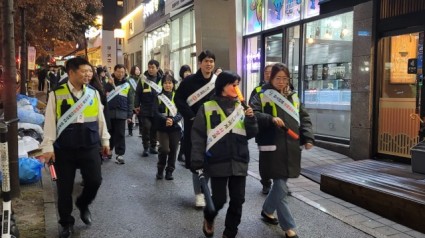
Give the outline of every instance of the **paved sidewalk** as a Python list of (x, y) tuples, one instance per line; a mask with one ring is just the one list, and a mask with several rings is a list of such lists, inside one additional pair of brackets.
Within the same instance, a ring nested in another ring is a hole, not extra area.
[[(425, 238), (425, 234), (421, 233), (382, 217), (369, 211), (328, 194), (320, 191), (320, 185), (302, 176), (298, 178), (288, 180), (288, 186), (292, 192), (292, 196), (352, 226), (366, 233), (376, 237), (407, 238)], [(348, 162), (354, 160), (344, 155), (318, 147), (315, 147), (309, 151), (303, 150), (302, 155), (302, 160), (301, 164), (302, 168), (321, 165)], [(254, 140), (250, 140), (249, 145), (251, 161), (249, 167), (249, 175), (254, 177), (260, 180), (258, 169), (258, 150)], [(262, 186), (258, 181), (258, 191), (261, 192)]]

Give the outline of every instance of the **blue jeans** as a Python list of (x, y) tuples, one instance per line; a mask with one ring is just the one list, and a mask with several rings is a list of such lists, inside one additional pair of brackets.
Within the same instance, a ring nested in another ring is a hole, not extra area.
[[(195, 195), (203, 193), (202, 192), (201, 187), (201, 183), (200, 183), (198, 174), (196, 173), (192, 173), (193, 186)], [(209, 178), (209, 176), (205, 174), (204, 175), (205, 177), (208, 184)]]
[(283, 179), (273, 179), (273, 184), (271, 189), (263, 205), (263, 211), (268, 214), (273, 214), (277, 210), (277, 215), (281, 228), (285, 231), (295, 228), (296, 226), (295, 222), (289, 208), (288, 204), (288, 200), (287, 193), (288, 193), (287, 178)]

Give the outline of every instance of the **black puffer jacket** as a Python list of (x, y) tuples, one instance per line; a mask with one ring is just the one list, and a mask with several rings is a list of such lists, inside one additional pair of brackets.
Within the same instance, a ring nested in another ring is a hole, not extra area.
[(213, 76), (213, 73), (209, 79), (204, 78), (203, 74), (202, 74), (201, 70), (197, 70), (196, 74), (189, 75), (185, 80), (183, 80), (180, 84), (176, 92), (175, 101), (177, 107), (179, 111), (183, 116), (186, 122), (188, 121), (196, 116), (196, 114), (203, 103), (210, 100), (211, 96), (214, 92), (214, 89), (208, 94), (193, 105), (189, 106), (186, 101), (188, 97), (208, 83), (209, 83)]
[[(312, 129), (312, 124), (309, 115), (301, 105), (299, 109), (300, 123), (299, 127), (296, 120), (277, 106), (277, 116), (282, 119), (286, 126), (301, 136), (298, 141), (288, 136), (283, 129), (277, 128), (273, 122), (273, 116), (262, 112), (262, 106), (260, 96), (260, 94), (254, 94), (251, 100), (251, 105), (257, 118), (260, 131), (256, 138), (259, 146), (277, 146), (274, 151), (260, 151), (260, 174), (263, 179), (288, 178), (294, 178), (299, 176), (301, 168), (301, 154), (300, 145), (303, 145), (307, 143), (314, 143), (314, 137)], [(263, 86), (263, 91), (268, 89), (275, 90), (272, 85), (268, 84)], [(293, 102), (294, 92), (286, 96), (289, 101)]]
[[(194, 170), (204, 168), (211, 177), (245, 176), (247, 176), (249, 157), (248, 140), (256, 135), (258, 131), (257, 121), (255, 117), (244, 117), (244, 123), (246, 132), (246, 136), (243, 136), (229, 132), (214, 145), (212, 146), (210, 151), (214, 151), (218, 153), (206, 153), (207, 130), (205, 112), (204, 106), (201, 107), (196, 116), (192, 129), (192, 141), (191, 168)], [(224, 113), (228, 116), (234, 111), (237, 101), (237, 99), (213, 96), (212, 99), (218, 103), (219, 107), (223, 109)]]
[[(134, 107), (136, 108), (140, 107), (140, 114), (138, 115), (145, 117), (154, 117), (155, 115), (154, 107), (154, 103), (157, 99), (157, 92), (147, 84), (142, 81), (144, 80), (139, 80), (139, 82), (137, 85), (134, 102)], [(157, 76), (150, 76), (146, 70), (144, 74), (146, 77), (146, 79), (152, 81), (157, 84), (163, 76), (158, 71)]]

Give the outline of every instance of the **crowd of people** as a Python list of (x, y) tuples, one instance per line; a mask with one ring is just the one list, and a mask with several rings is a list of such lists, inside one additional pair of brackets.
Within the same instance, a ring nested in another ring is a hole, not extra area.
[[(288, 68), (282, 63), (266, 66), (263, 82), (251, 94), (248, 105), (239, 99), (237, 92), (241, 77), (235, 73), (216, 67), (215, 54), (207, 49), (197, 56), (199, 68), (193, 75), (190, 66), (184, 65), (180, 68), (178, 81), (171, 70), (161, 70), (159, 61), (149, 60), (147, 72), (141, 73), (139, 66), (133, 66), (128, 73), (124, 65), (116, 64), (110, 77), (105, 67), (94, 67), (84, 58), (74, 58), (67, 61), (65, 67), (54, 72), (50, 70), (40, 77), (50, 80), (49, 97), (46, 110), (45, 134), (42, 146), (45, 161), (56, 164), (59, 220), (62, 227), (60, 237), (71, 237), (75, 220), (71, 215), (73, 203), (72, 194), (76, 170), (80, 169), (84, 183), (84, 189), (75, 202), (83, 222), (89, 226), (92, 222), (89, 206), (93, 201), (101, 184), (101, 166), (102, 160), (115, 158), (117, 165), (124, 165), (126, 154), (125, 132), (127, 124), (129, 137), (133, 135), (134, 125), (138, 122), (143, 147), (142, 156), (158, 156), (156, 179), (172, 180), (177, 160), (182, 162), (192, 173), (195, 207), (200, 208), (206, 207), (206, 199), (198, 176), (201, 172), (210, 183), (214, 211), (205, 208), (202, 230), (206, 237), (214, 236), (214, 219), (227, 201), (227, 191), (230, 199), (225, 221), (225, 228), (222, 234), (224, 238), (236, 237), (242, 214), (249, 159), (248, 140), (255, 137), (260, 151), (259, 164), (263, 187), (262, 192), (267, 195), (260, 214), (265, 223), (281, 226), (286, 237), (297, 237), (295, 222), (288, 206), (288, 194), (287, 179), (300, 176), (301, 145), (306, 149), (312, 148), (314, 143), (311, 120), (291, 88)], [(40, 85), (39, 90), (45, 90)]]

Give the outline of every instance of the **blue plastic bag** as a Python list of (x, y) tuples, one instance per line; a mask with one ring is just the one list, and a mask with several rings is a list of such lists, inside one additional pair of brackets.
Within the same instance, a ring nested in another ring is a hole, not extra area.
[(42, 169), (43, 165), (41, 162), (36, 159), (31, 158), (27, 158), (23, 157), (25, 158), (19, 158), (19, 176), (20, 184), (29, 184), (37, 182), (41, 179), (41, 167)]

